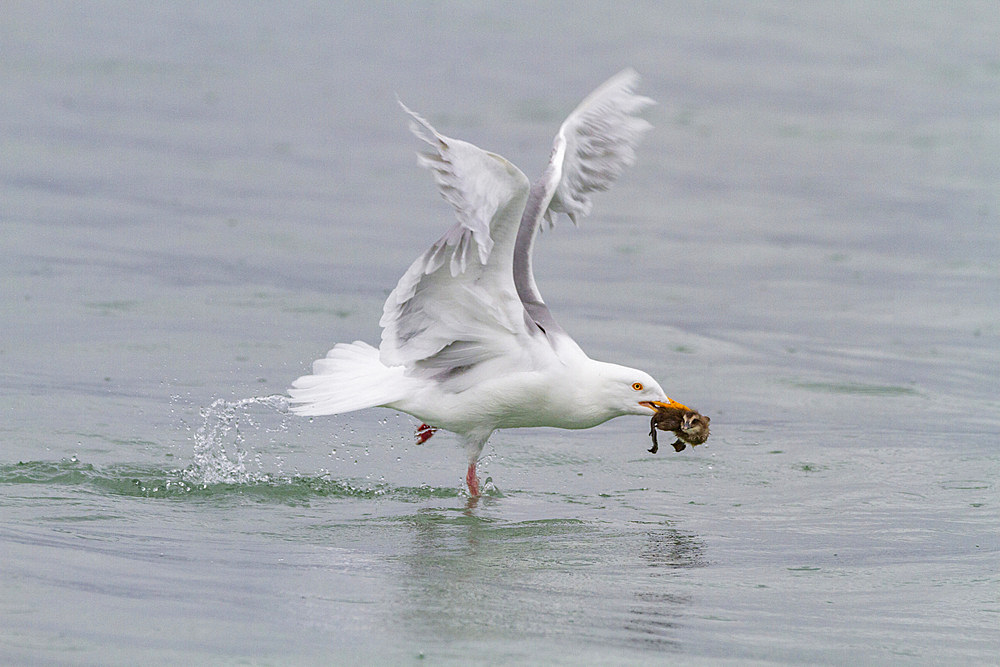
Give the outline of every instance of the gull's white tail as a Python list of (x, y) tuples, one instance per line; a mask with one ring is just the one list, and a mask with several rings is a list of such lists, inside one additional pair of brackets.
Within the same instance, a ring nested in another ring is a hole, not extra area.
[(325, 357), (314, 362), (312, 374), (303, 376), (294, 381), (289, 391), (291, 411), (300, 415), (313, 416), (336, 414), (393, 403), (406, 396), (408, 382), (402, 366), (388, 367), (379, 360), (379, 350), (366, 343), (356, 341), (349, 344), (341, 343), (334, 346)]

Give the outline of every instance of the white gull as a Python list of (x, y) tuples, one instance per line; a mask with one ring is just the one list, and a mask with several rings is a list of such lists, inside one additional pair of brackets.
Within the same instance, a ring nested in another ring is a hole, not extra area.
[(539, 293), (532, 271), (532, 247), (543, 219), (551, 226), (554, 214), (563, 213), (574, 222), (591, 211), (591, 192), (606, 190), (634, 160), (636, 143), (651, 125), (636, 115), (653, 101), (632, 92), (639, 76), (628, 68), (599, 86), (563, 122), (554, 140), (549, 163), (534, 185), (506, 159), (463, 141), (441, 135), (427, 121), (401, 104), (412, 119), (412, 131), (432, 148), (419, 156), (419, 164), (431, 170), (441, 194), (454, 208), (458, 222), (410, 266), (387, 299), (380, 324), (383, 329), (379, 349), (360, 341), (336, 344), (326, 357), (313, 362), (312, 374), (297, 378), (289, 392), (294, 413), (316, 417), (379, 406), (407, 413), (423, 421), (416, 434), (420, 443), (440, 428), (459, 434), (468, 455), (467, 484), (471, 497), (480, 495), (475, 465), (487, 440), (496, 429), (528, 427), (590, 428), (620, 415), (652, 416), (660, 406), (685, 407), (667, 397), (657, 382), (643, 371), (591, 359), (557, 323)]

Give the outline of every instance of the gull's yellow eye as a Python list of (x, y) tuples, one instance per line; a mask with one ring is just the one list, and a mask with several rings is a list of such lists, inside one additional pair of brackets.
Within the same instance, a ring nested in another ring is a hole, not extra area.
[(639, 382), (636, 382), (632, 384), (632, 388), (636, 391), (642, 391), (644, 388), (643, 384)]

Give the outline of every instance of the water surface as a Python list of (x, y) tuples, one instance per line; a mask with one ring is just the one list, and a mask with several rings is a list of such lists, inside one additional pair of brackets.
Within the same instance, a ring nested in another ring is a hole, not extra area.
[[(845, 4), (640, 3), (629, 8), (439, 4), (238, 6), (218, 4), (156, 9), (109, 3), (42, 12), (34, 3), (8, 4), (0, 31), (0, 268), (0, 407), (0, 658), (6, 663), (249, 662), (255, 664), (522, 662), (991, 663), (1000, 649), (1000, 449), (1000, 172), (1000, 70), (993, 3)], [(336, 341), (377, 340), (382, 302), (410, 261), (450, 224), (451, 212), (419, 169), (396, 95), (446, 133), (503, 154), (531, 175), (541, 169), (560, 119), (598, 82), (629, 64), (643, 74), (642, 92), (658, 100), (637, 164), (579, 227), (563, 224), (540, 240), (535, 263), (541, 289), (562, 324), (593, 357), (645, 368), (676, 398), (712, 416), (712, 438), (705, 447), (650, 455), (645, 420), (620, 419), (588, 431), (529, 430), (498, 433), (487, 448), (488, 495), (474, 504), (461, 493), (465, 456), (446, 433), (416, 447), (411, 417), (378, 410), (311, 420), (289, 416), (275, 397)]]

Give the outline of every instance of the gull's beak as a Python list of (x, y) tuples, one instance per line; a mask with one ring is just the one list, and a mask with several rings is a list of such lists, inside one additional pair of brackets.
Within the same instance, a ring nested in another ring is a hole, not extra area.
[(688, 407), (669, 398), (667, 398), (667, 402), (655, 401), (641, 401), (640, 404), (651, 409), (654, 413), (664, 408), (669, 408), (678, 409), (686, 411), (692, 411)]

